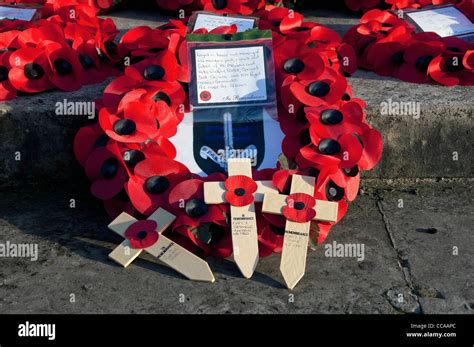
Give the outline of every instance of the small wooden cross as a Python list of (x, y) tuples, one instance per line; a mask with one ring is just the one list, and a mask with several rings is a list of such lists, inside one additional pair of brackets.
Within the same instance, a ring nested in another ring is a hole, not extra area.
[[(135, 259), (140, 255), (143, 250), (157, 258), (162, 262), (191, 280), (210, 282), (214, 282), (215, 279), (207, 263), (203, 260), (166, 237), (162, 233), (175, 219), (174, 215), (159, 207), (148, 219), (157, 223), (157, 232), (159, 233), (158, 240), (150, 247), (143, 249), (132, 248), (129, 239), (126, 239), (109, 254), (109, 257), (124, 267), (127, 267)], [(126, 230), (137, 221), (135, 218), (124, 212), (108, 225), (108, 228), (125, 238)]]
[[(262, 202), (265, 193), (272, 193), (278, 192), (271, 181), (257, 181), (257, 191), (253, 194), (255, 201), (245, 206), (230, 206), (231, 214), (231, 223), (233, 250), (234, 259), (242, 274), (247, 278), (251, 277), (256, 267), (259, 257), (257, 228), (254, 202), (258, 202)], [(229, 203), (225, 197), (227, 190), (225, 186), (225, 182), (206, 182), (204, 185), (204, 198), (206, 204), (216, 204)], [(228, 177), (243, 175), (252, 178), (251, 160), (248, 158), (235, 158), (228, 160)]]
[[(311, 221), (302, 223), (296, 222), (288, 219), (286, 222), (280, 269), (286, 284), (289, 289), (293, 289), (298, 282), (303, 277), (305, 272), (307, 251)], [(328, 201), (316, 200), (316, 204), (314, 208), (316, 215), (313, 220), (332, 222), (337, 221), (338, 207), (337, 203)], [(263, 201), (262, 212), (266, 213), (282, 215), (284, 207), (288, 205), (287, 196), (273, 193), (266, 193)], [(292, 181), (290, 194), (303, 193), (313, 196), (315, 187), (315, 177), (296, 175), (292, 175)]]

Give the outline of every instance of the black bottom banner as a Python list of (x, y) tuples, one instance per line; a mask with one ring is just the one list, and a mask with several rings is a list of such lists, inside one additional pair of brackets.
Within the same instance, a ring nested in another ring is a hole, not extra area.
[(267, 344), (287, 341), (292, 344), (307, 340), (314, 343), (329, 342), (333, 345), (341, 342), (362, 344), (368, 342), (376, 342), (381, 346), (389, 345), (400, 346), (411, 345), (474, 346), (474, 315), (287, 315), (227, 315), (223, 316), (211, 315), (0, 315), (0, 347), (31, 345), (36, 346), (65, 346), (81, 344), (94, 346), (103, 340), (108, 347), (113, 344), (124, 345), (125, 343), (133, 345), (155, 343), (159, 345), (165, 342), (182, 344), (186, 340), (195, 343), (224, 343), (241, 341), (252, 346), (258, 339)]

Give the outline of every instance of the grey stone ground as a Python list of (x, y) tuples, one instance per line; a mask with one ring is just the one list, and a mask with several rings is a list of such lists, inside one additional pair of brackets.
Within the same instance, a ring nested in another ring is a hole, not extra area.
[[(84, 88), (76, 93), (55, 92), (25, 97), (0, 105), (0, 240), (18, 243), (38, 243), (41, 257), (35, 263), (25, 259), (0, 259), (0, 313), (311, 313), (474, 313), (474, 274), (472, 224), (474, 220), (472, 150), (473, 88), (447, 88), (429, 85), (413, 85), (390, 79), (381, 79), (373, 73), (358, 71), (350, 80), (356, 96), (364, 98), (368, 104), (368, 118), (382, 133), (386, 142), (384, 156), (378, 167), (366, 175), (360, 195), (350, 206), (346, 217), (333, 230), (326, 243), (360, 243), (366, 245), (365, 260), (361, 262), (351, 258), (326, 258), (322, 245), (309, 253), (306, 275), (293, 292), (294, 303), (289, 302), (289, 291), (283, 287), (279, 269), (279, 255), (261, 259), (253, 279), (243, 280), (232, 261), (209, 260), (216, 277), (216, 284), (191, 283), (146, 255), (125, 270), (108, 260), (107, 253), (122, 240), (107, 230), (108, 219), (99, 203), (88, 194), (89, 186), (82, 171), (72, 158), (71, 144), (73, 134), (84, 121), (73, 117), (59, 118), (53, 114), (55, 102), (63, 100), (90, 100), (100, 95), (105, 84)], [(380, 103), (389, 99), (421, 102), (422, 115), (419, 120), (408, 116), (379, 116)], [(121, 32), (138, 25), (156, 25), (166, 19), (154, 13), (124, 11), (113, 15)], [(313, 11), (306, 12), (314, 19), (343, 33), (358, 20), (353, 15)], [(19, 150), (25, 155), (20, 163), (12, 160), (12, 153)], [(68, 208), (71, 197), (77, 200), (76, 209)], [(453, 150), (459, 153), (459, 161), (452, 160)], [(186, 303), (179, 303), (179, 294), (185, 294)], [(76, 302), (70, 303), (70, 294), (75, 294)], [(400, 293), (405, 300), (399, 303)], [(55, 181), (43, 179), (49, 176)]]
[[(306, 275), (293, 292), (295, 303), (289, 303), (289, 292), (283, 285), (279, 270), (279, 255), (261, 259), (252, 280), (243, 279), (235, 265), (230, 261), (208, 260), (217, 280), (213, 285), (189, 281), (157, 262), (154, 258), (143, 256), (125, 270), (108, 259), (107, 255), (121, 240), (105, 228), (108, 221), (97, 202), (87, 194), (85, 184), (66, 188), (32, 186), (3, 193), (0, 200), (0, 235), (17, 243), (39, 243), (40, 259), (35, 262), (25, 259), (1, 259), (0, 284), (0, 313), (273, 313), (473, 313), (474, 308), (473, 221), (472, 183), (438, 183), (418, 185), (414, 188), (363, 188), (363, 192), (350, 207), (347, 216), (332, 231), (327, 242), (360, 243), (365, 245), (365, 258), (362, 262), (352, 258), (326, 258), (323, 245), (309, 252)], [(76, 209), (69, 209), (69, 197), (77, 199)], [(76, 303), (69, 303), (70, 294), (75, 294)], [(185, 294), (185, 303), (179, 302), (179, 294)], [(453, 247), (458, 247), (458, 255), (453, 255)], [(399, 199), (403, 199), (403, 208), (399, 208)], [(401, 293), (404, 299), (403, 303), (398, 302)]]

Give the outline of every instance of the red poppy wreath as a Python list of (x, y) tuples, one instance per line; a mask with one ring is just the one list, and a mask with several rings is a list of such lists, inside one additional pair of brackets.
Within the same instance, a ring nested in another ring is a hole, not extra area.
[[(382, 76), (391, 76), (408, 82), (421, 83), (434, 82), (445, 86), (464, 85), (474, 85), (474, 79), (474, 32), (472, 28), (468, 38), (466, 34), (456, 36), (455, 33), (420, 32), (416, 26), (405, 19), (407, 15), (402, 13), (404, 17), (400, 18), (398, 13), (394, 12), (375, 9), (368, 12), (361, 18), (360, 24), (350, 29), (344, 37), (344, 41), (354, 47), (357, 54), (358, 66), (364, 69), (373, 71)], [(438, 7), (438, 10), (453, 10), (467, 18), (465, 22), (474, 20), (474, 8), (472, 0), (459, 1), (454, 7)], [(437, 8), (428, 8), (432, 10)]]
[[(74, 149), (76, 156), (92, 183), (92, 194), (102, 200), (108, 213), (113, 219), (123, 211), (142, 218), (161, 207), (176, 216), (167, 234), (198, 254), (225, 258), (233, 254), (229, 219), (229, 204), (217, 204), (209, 205), (204, 202), (204, 182), (224, 182), (227, 201), (234, 206), (243, 206), (254, 202), (253, 193), (257, 191), (256, 181), (269, 180), (280, 193), (288, 195), (292, 174), (316, 177), (316, 187), (313, 195), (297, 194), (288, 197), (307, 207), (300, 210), (291, 207), (285, 208), (284, 215), (274, 215), (261, 212), (261, 203), (255, 201), (260, 256), (267, 256), (282, 249), (285, 220), (310, 221), (314, 215), (315, 199), (336, 202), (338, 206), (338, 217), (336, 222), (313, 222), (312, 237), (318, 244), (324, 241), (333, 225), (345, 215), (349, 202), (356, 198), (361, 171), (372, 169), (380, 159), (383, 145), (381, 135), (366, 122), (363, 101), (353, 97), (345, 76), (355, 71), (356, 64), (354, 51), (335, 32), (316, 23), (303, 21), (303, 16), (284, 8), (269, 6), (263, 10), (257, 4), (252, 8), (259, 19), (259, 29), (272, 29), (278, 109), (278, 120), (284, 135), (282, 149), (285, 160), (276, 164), (274, 169), (254, 170), (252, 177), (236, 176), (228, 178), (220, 172), (201, 177), (176, 160), (178, 150), (169, 139), (176, 134), (178, 125), (188, 117), (188, 91), (189, 73), (186, 42), (187, 20), (172, 20), (159, 28), (138, 27), (131, 30), (122, 37), (120, 47), (129, 56), (132, 63), (124, 72), (107, 86), (101, 99), (96, 102), (100, 109), (98, 123), (81, 128), (75, 138)], [(248, 13), (247, 6), (254, 2), (230, 1), (225, 9), (238, 13)], [(216, 34), (234, 34), (238, 28), (234, 25), (218, 27), (210, 32)], [(219, 10), (209, 5), (208, 10)]]
[(119, 71), (116, 67), (120, 61), (120, 55), (114, 39), (118, 32), (112, 20), (99, 18), (95, 9), (91, 6), (66, 2), (55, 2), (54, 6), (41, 8), (43, 19), (30, 21), (18, 20), (1, 20), (0, 37), (0, 101), (10, 100), (16, 97), (18, 92), (23, 93), (37, 93), (56, 88), (65, 91), (74, 91), (79, 89), (84, 85), (94, 84), (103, 81), (106, 77), (117, 75)]

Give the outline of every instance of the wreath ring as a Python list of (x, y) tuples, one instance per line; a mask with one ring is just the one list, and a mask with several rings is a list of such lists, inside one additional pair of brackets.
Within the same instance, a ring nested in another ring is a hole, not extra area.
[[(169, 237), (195, 253), (225, 258), (232, 254), (231, 234), (228, 219), (228, 205), (208, 205), (204, 203), (203, 184), (210, 181), (225, 181), (226, 177), (218, 172), (203, 178), (193, 173), (183, 164), (175, 160), (177, 150), (169, 139), (176, 134), (177, 128), (187, 114), (189, 72), (186, 48), (187, 19), (175, 20), (157, 28), (138, 27), (131, 30), (122, 37), (119, 47), (129, 63), (123, 74), (109, 84), (96, 104), (100, 110), (98, 123), (81, 128), (75, 137), (74, 146), (75, 155), (92, 183), (91, 193), (102, 201), (109, 215), (113, 218), (124, 211), (139, 218), (148, 216), (157, 208), (161, 207), (178, 216), (166, 233)], [(313, 198), (338, 202), (338, 222), (347, 211), (348, 203), (356, 198), (362, 170), (371, 170), (380, 159), (383, 147), (381, 134), (367, 123), (364, 110), (365, 102), (354, 97), (345, 77), (355, 71), (357, 65), (355, 52), (337, 33), (314, 22), (305, 22), (303, 15), (284, 8), (270, 6), (257, 11), (260, 29), (272, 30), (278, 105), (278, 119), (284, 135), (281, 160), (272, 169), (254, 170), (253, 180), (271, 180), (280, 193), (288, 194), (292, 174), (308, 175), (317, 178)], [(261, 213), (261, 205), (256, 205), (260, 257), (282, 250), (285, 217)], [(311, 236), (316, 243), (323, 243), (334, 223), (314, 221)], [(238, 28), (234, 25), (215, 28), (210, 33), (220, 35), (234, 34)], [(253, 183), (245, 181), (245, 187), (252, 187)], [(205, 29), (198, 29), (198, 33), (207, 33)]]

